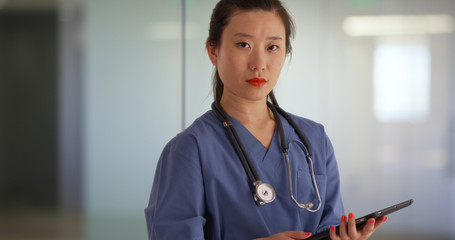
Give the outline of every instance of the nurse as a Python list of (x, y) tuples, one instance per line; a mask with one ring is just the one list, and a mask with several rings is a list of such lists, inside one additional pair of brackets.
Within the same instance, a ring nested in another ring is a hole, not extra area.
[[(308, 139), (313, 151), (314, 172), (322, 203), (321, 208), (313, 213), (300, 208), (292, 201), (289, 192), (288, 173), (281, 146), (281, 132), (289, 148), (289, 154), (293, 191), (299, 202), (313, 202), (317, 207), (317, 197), (306, 157), (304, 145), (292, 126), (280, 114), (274, 114), (267, 105), (268, 99), (277, 105), (273, 92), (287, 55), (291, 53), (290, 40), (294, 33), (293, 22), (279, 0), (220, 0), (213, 11), (206, 46), (209, 58), (215, 67), (214, 80), (214, 99), (227, 115), (262, 181), (272, 185), (277, 195), (273, 202), (262, 205), (256, 204), (252, 195), (251, 182), (223, 125), (213, 110), (208, 111), (166, 145), (161, 155), (157, 166), (149, 203), (145, 211), (149, 239), (305, 239), (316, 233), (329, 229), (331, 239), (367, 239), (384, 222), (386, 218), (372, 219), (361, 229), (356, 229), (353, 214), (345, 215), (340, 192), (339, 172), (331, 143), (321, 125), (310, 120), (293, 115), (291, 117)], [(283, 131), (278, 131), (277, 118), (281, 120)], [(336, 233), (333, 227), (340, 224), (340, 232)]]

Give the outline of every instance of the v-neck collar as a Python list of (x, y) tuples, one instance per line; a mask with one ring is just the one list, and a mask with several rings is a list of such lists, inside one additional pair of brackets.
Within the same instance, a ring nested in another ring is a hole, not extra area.
[(272, 152), (277, 150), (277, 146), (280, 146), (279, 140), (278, 126), (275, 126), (274, 132), (271, 143), (269, 148), (265, 147), (244, 125), (234, 118), (228, 115), (239, 137), (239, 138), (243, 145), (251, 161), (258, 164), (266, 160), (268, 153)]

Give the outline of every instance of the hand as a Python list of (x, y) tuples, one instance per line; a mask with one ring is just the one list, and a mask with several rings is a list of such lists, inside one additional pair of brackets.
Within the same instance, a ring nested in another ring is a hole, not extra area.
[(283, 232), (270, 236), (270, 237), (254, 239), (257, 240), (288, 240), (305, 239), (309, 238), (311, 235), (311, 233), (309, 232), (297, 231), (285, 231), (287, 232)]
[(354, 214), (349, 213), (349, 219), (347, 223), (345, 214), (342, 216), (341, 221), (339, 228), (339, 234), (336, 233), (335, 226), (332, 226), (329, 234), (332, 240), (364, 240), (369, 238), (378, 227), (387, 220), (387, 216), (383, 216), (377, 219), (372, 218), (368, 219), (366, 224), (362, 228), (358, 229), (356, 227)]

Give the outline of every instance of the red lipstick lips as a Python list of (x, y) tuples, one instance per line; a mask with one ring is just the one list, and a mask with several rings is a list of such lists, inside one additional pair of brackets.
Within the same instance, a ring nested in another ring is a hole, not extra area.
[(267, 81), (263, 78), (253, 78), (246, 81), (253, 86), (258, 87), (259, 87), (263, 86), (266, 82)]

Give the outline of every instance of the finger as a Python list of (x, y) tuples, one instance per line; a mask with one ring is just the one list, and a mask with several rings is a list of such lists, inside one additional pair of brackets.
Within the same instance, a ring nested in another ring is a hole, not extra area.
[(336, 233), (336, 228), (335, 226), (331, 226), (329, 233), (330, 237), (331, 240), (341, 240), (341, 239)]
[(305, 239), (310, 237), (311, 235), (311, 233), (310, 232), (296, 231), (288, 231), (284, 233), (286, 234), (285, 235), (290, 238), (295, 239)]
[(374, 231), (375, 230), (375, 226), (376, 220), (374, 218), (370, 218), (362, 229), (361, 232), (361, 233), (363, 236), (367, 236), (371, 235)]
[(300, 239), (305, 239), (311, 237), (312, 233), (310, 232), (305, 232), (305, 237)]
[(348, 233), (350, 237), (356, 239), (356, 237), (358, 234), (355, 221), (355, 217), (353, 213), (349, 213), (348, 228)]
[(347, 239), (349, 238), (347, 230), (347, 221), (346, 223), (347, 218), (346, 215), (342, 215), (341, 220), (339, 227), (339, 235), (341, 239)]
[(381, 216), (380, 218), (376, 219), (376, 221), (374, 225), (374, 230), (375, 230), (379, 227), (385, 222), (386, 222), (388, 218), (386, 217), (388, 216)]

